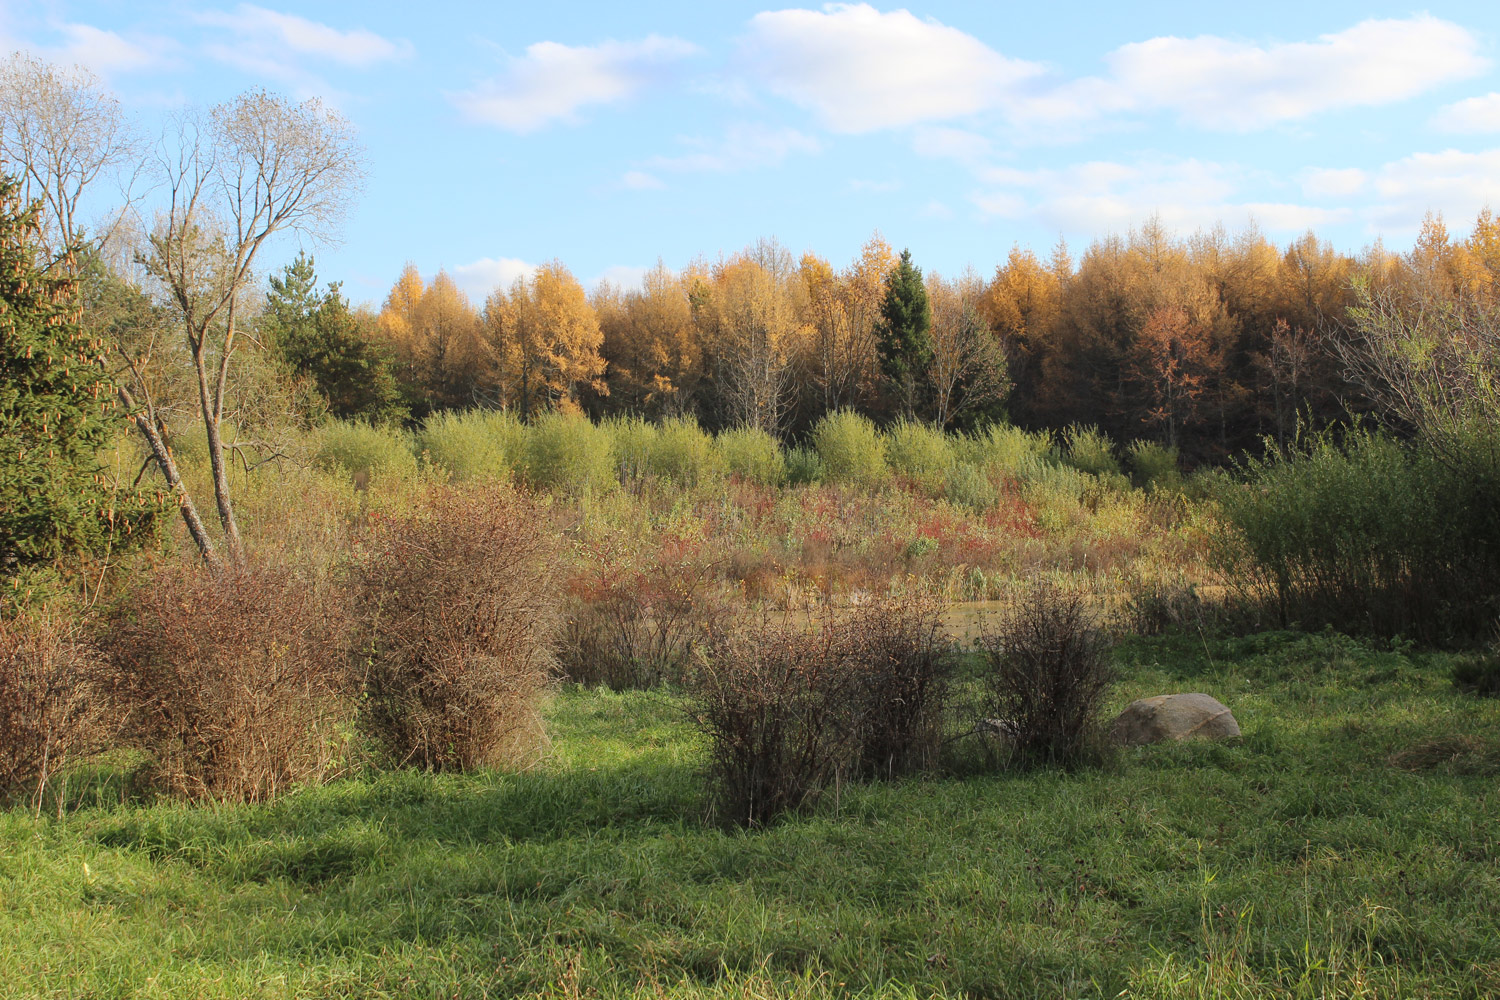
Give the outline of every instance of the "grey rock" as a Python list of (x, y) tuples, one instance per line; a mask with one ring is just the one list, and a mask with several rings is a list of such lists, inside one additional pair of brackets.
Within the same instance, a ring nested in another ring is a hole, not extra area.
[(1112, 731), (1115, 741), (1128, 747), (1171, 740), (1196, 739), (1224, 740), (1241, 736), (1240, 727), (1229, 709), (1211, 696), (1199, 693), (1161, 695), (1132, 702), (1114, 721)]

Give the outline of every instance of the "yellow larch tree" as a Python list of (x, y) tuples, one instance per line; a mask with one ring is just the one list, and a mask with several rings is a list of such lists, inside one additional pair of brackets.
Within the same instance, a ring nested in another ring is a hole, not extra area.
[(581, 285), (559, 260), (541, 265), (530, 278), (517, 278), (508, 294), (496, 289), (485, 305), (485, 336), (492, 356), (496, 362), (505, 398), (519, 410), (523, 420), (548, 407), (574, 413), (580, 409), (580, 393), (585, 387), (602, 395), (609, 393), (603, 377), (607, 365), (600, 351), (604, 340), (597, 316)]

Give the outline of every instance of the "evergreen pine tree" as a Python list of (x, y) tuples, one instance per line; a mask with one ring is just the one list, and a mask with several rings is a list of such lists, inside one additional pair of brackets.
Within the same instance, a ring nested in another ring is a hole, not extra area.
[(933, 357), (933, 347), (930, 333), (932, 320), (930, 305), (920, 269), (913, 265), (909, 249), (904, 249), (896, 266), (887, 276), (886, 289), (877, 331), (879, 356), (881, 369), (907, 418), (913, 420), (924, 389)]
[(124, 424), (112, 381), (105, 369), (106, 344), (83, 329), (78, 280), (39, 269), (38, 203), (22, 205), (19, 183), (0, 177), (0, 575), (10, 577), (30, 566), (58, 565), (70, 556), (96, 554), (145, 538), (163, 508), (160, 493), (124, 487), (108, 478), (96, 456)]

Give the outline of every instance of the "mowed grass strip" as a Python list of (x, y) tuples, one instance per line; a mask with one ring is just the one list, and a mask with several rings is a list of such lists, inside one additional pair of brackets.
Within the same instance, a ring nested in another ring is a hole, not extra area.
[[(974, 738), (955, 740), (952, 776), (841, 787), (814, 811), (753, 833), (724, 831), (708, 816), (698, 739), (672, 693), (563, 690), (549, 707), (552, 753), (528, 773), (449, 776), (397, 773), (300, 791), (268, 805), (224, 807), (99, 802), (50, 819), (18, 809), (0, 815), (0, 995), (74, 997), (554, 996), (923, 997), (1493, 996), (1500, 992), (1500, 798), (1493, 749), (1500, 740), (1500, 702), (1455, 692), (1446, 656), (1374, 650), (1339, 636), (1280, 633), (1219, 642), (1191, 636), (1130, 643), (1119, 651), (1124, 680), (1111, 705), (1166, 691), (1206, 690), (1234, 708), (1246, 736), (1234, 745), (1185, 744), (1131, 750), (1103, 770), (985, 774)], [(1408, 753), (1422, 746), (1469, 748), (1464, 753)]]

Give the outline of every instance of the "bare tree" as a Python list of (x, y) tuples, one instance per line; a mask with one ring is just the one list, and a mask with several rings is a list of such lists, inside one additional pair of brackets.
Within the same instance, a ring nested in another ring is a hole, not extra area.
[(935, 275), (929, 281), (929, 299), (932, 305), (932, 323), (931, 334), (933, 353), (929, 376), (932, 386), (935, 427), (945, 428), (964, 411), (981, 407), (1002, 398), (1009, 388), (1004, 354), (994, 334), (977, 308), (985, 290), (984, 282), (971, 270), (951, 283)]
[(86, 193), (102, 178), (118, 181), (120, 200), (94, 236), (100, 247), (107, 243), (131, 208), (132, 191), (141, 172), (141, 141), (136, 127), (125, 116), (118, 101), (106, 91), (98, 79), (82, 67), (60, 68), (24, 53), (15, 53), (0, 65), (0, 157), (19, 168), (25, 200), (40, 199), (44, 206), (44, 239), (54, 259), (66, 259), (68, 249), (76, 246), (83, 237), (80, 215)]
[[(349, 123), (314, 99), (298, 104), (255, 90), (200, 114), (181, 116), (159, 146), (158, 163), (167, 200), (143, 249), (141, 260), (181, 323), (197, 384), (198, 404), (205, 430), (217, 508), (230, 561), (240, 562), (244, 550), (231, 501), (227, 455), (238, 443), (224, 441), (223, 424), (243, 297), (252, 282), (256, 254), (276, 234), (295, 233), (326, 241), (339, 223), (350, 195), (363, 181), (362, 151)], [(221, 561), (173, 462), (144, 379), (146, 358), (128, 358), (133, 384), (119, 390), (178, 501), (186, 524), (205, 560), (215, 566)]]

